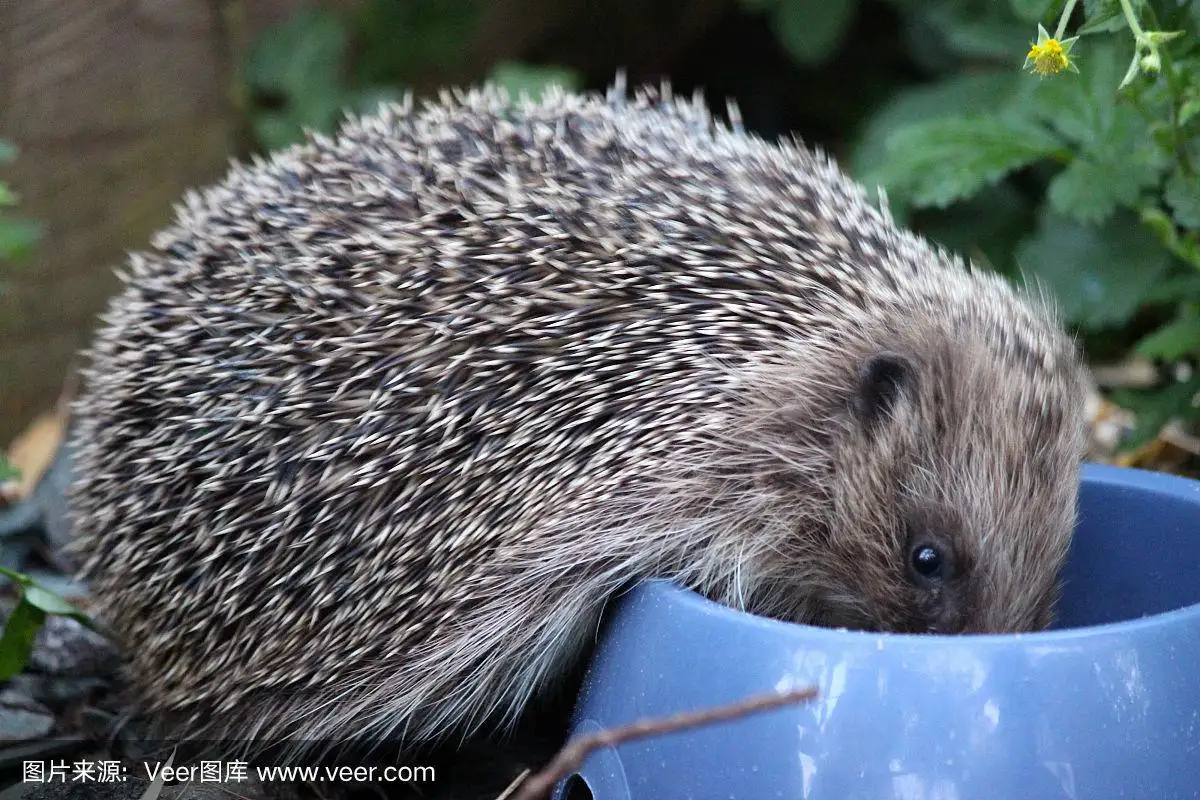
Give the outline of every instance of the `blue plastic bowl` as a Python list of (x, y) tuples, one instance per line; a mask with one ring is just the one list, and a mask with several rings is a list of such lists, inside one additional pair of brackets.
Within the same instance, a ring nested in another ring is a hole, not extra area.
[(1057, 629), (1033, 634), (948, 636), (882, 635), (780, 623), (731, 610), (664, 582), (647, 583), (620, 602), (590, 668), (572, 726), (576, 735), (641, 719), (700, 709), (782, 689), (816, 685), (820, 699), (716, 725), (636, 741), (595, 753), (555, 793), (556, 800), (794, 800), (913, 800), (1134, 798), (1138, 800), (1200, 798), (1200, 482), (1155, 473), (1088, 464), (1083, 471), (1080, 523), (1065, 575), (1066, 583)]

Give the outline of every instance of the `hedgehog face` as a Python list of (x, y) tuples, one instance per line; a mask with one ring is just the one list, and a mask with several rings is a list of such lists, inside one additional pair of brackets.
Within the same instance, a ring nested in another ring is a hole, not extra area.
[(915, 475), (930, 471), (930, 456), (942, 450), (935, 442), (939, 434), (936, 401), (930, 402), (935, 374), (911, 356), (886, 351), (866, 357), (859, 368), (852, 401), (857, 446), (888, 464), (886, 472), (890, 480), (879, 487), (885, 495), (876, 500), (876, 507), (889, 513), (872, 527), (878, 527), (880, 548), (869, 554), (892, 601), (865, 605), (885, 611), (874, 621), (877, 627), (906, 632), (958, 633), (966, 627), (975, 570), (974, 549), (966, 545), (967, 526), (955, 510), (956, 506), (929, 492), (912, 489), (922, 483)]
[(1085, 444), (1084, 372), (1067, 339), (1046, 335), (1048, 358), (1017, 359), (993, 341), (967, 341), (942, 358), (943, 366), (934, 370), (939, 379), (922, 400), (922, 416), (931, 434), (916, 451), (915, 465), (904, 499), (910, 506), (934, 508), (935, 513), (910, 515), (915, 536), (923, 530), (947, 540), (959, 575), (952, 569), (945, 579), (956, 586), (958, 612), (947, 632), (1008, 632), (1046, 628), (1051, 623), (1058, 594), (1058, 576), (1067, 554), (1076, 519), (1079, 468)]
[(832, 470), (837, 475), (828, 532), (829, 569), (815, 622), (848, 627), (914, 633), (1001, 632), (1040, 629), (1049, 625), (1075, 517), (1079, 458), (1083, 445), (1082, 374), (1070, 356), (1024, 368), (1000, 361), (991, 342), (944, 334), (939, 340), (924, 336), (920, 345), (873, 351), (860, 358), (833, 452)]

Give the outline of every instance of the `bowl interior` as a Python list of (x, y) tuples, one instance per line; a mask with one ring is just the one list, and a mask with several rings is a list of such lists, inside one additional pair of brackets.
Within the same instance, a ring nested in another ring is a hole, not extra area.
[(1135, 470), (1089, 465), (1084, 469), (1080, 500), (1080, 518), (1063, 576), (1064, 584), (1055, 629), (1077, 628), (1131, 620), (1171, 611), (1200, 603), (1200, 482)]

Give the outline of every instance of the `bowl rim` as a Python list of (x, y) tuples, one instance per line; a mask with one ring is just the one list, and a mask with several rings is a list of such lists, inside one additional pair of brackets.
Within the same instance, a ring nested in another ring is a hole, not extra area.
[[(1162, 629), (1185, 623), (1200, 624), (1200, 602), (1174, 609), (1133, 619), (1071, 628), (1011, 633), (926, 634), (879, 632), (824, 627), (778, 620), (735, 609), (707, 598), (695, 591), (668, 580), (658, 579), (645, 582), (631, 593), (663, 596), (701, 614), (718, 617), (727, 623), (771, 629), (781, 632), (803, 633), (806, 638), (827, 641), (852, 641), (883, 640), (914, 647), (933, 647), (966, 641), (987, 647), (1008, 645), (1017, 640), (1024, 643), (1042, 645), (1063, 645), (1110, 635), (1132, 634), (1148, 629)], [(1104, 464), (1084, 463), (1080, 482), (1120, 488), (1133, 488), (1171, 497), (1195, 506), (1200, 522), (1200, 481), (1167, 473)], [(1200, 536), (1200, 524), (1195, 535)]]

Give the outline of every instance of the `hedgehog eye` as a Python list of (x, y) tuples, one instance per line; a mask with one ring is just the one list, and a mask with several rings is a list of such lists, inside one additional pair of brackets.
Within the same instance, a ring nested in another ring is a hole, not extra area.
[(910, 362), (904, 357), (890, 353), (883, 353), (874, 356), (866, 361), (860, 369), (858, 390), (855, 399), (856, 410), (868, 428), (874, 426), (885, 416), (891, 413), (899, 396), (912, 383), (915, 373)]
[(936, 580), (942, 576), (944, 557), (938, 548), (929, 544), (919, 544), (911, 550), (911, 565), (916, 574), (927, 580)]

